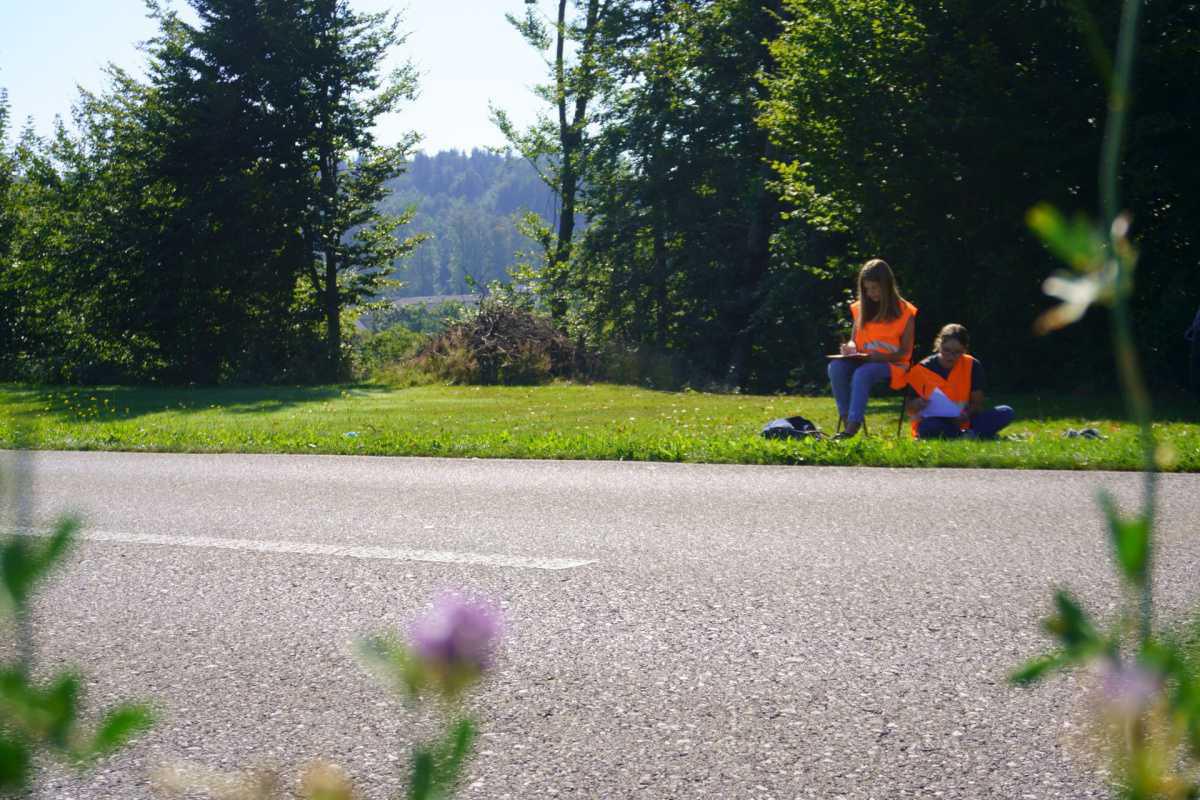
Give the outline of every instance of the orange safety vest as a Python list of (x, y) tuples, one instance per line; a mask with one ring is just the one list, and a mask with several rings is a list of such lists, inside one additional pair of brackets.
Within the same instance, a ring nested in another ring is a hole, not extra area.
[[(945, 379), (919, 362), (906, 372), (906, 382), (922, 399), (928, 399), (935, 389), (940, 389), (949, 399), (965, 409), (970, 401), (971, 381), (975, 359), (969, 355), (963, 354)], [(913, 418), (911, 427), (913, 438), (917, 437), (919, 418)], [(969, 429), (969, 420), (961, 424), (962, 429)]]
[[(900, 352), (904, 331), (909, 319), (914, 318), (918, 311), (917, 307), (906, 300), (902, 300), (900, 313), (897, 318), (886, 322), (876, 321), (860, 322), (854, 342), (858, 351), (863, 352), (871, 351), (893, 353)], [(890, 385), (892, 389), (902, 389), (905, 385), (905, 373), (911, 361), (912, 349), (911, 344), (902, 361), (890, 363)], [(859, 322), (860, 314), (860, 301), (854, 301), (849, 305), (854, 321)]]

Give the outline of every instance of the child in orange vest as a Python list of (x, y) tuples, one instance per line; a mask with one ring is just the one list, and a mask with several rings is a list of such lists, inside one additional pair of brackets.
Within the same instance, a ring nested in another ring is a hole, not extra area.
[(853, 327), (851, 342), (842, 345), (841, 354), (867, 353), (866, 360), (835, 359), (829, 363), (828, 373), (840, 420), (846, 426), (838, 438), (849, 438), (857, 433), (863, 421), (870, 389), (874, 384), (892, 379), (893, 388), (903, 388), (903, 381), (897, 383), (894, 376), (908, 367), (912, 354), (917, 308), (899, 295), (894, 275), (889, 265), (881, 259), (871, 259), (861, 268), (858, 279), (858, 300), (851, 304)]
[[(967, 354), (970, 338), (966, 328), (959, 324), (948, 324), (941, 329), (934, 343), (934, 353), (911, 368), (904, 377), (914, 396), (908, 400), (908, 412), (912, 419), (913, 436), (919, 438), (970, 438), (993, 439), (999, 431), (1012, 421), (1014, 414), (1012, 407), (1003, 405), (988, 409), (984, 408), (984, 372), (979, 360)], [(957, 416), (932, 416), (924, 415), (934, 391), (939, 389), (960, 410)]]

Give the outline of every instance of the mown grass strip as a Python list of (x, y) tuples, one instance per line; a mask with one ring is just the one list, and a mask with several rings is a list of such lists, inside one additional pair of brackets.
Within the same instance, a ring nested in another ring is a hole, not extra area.
[[(1136, 430), (1120, 420), (1120, 401), (1026, 395), (997, 398), (1016, 407), (1018, 419), (1001, 442), (913, 442), (904, 430), (897, 438), (898, 396), (873, 399), (867, 416), (870, 435), (845, 442), (763, 440), (758, 433), (768, 419), (799, 414), (832, 432), (837, 416), (830, 398), (665, 392), (625, 386), (563, 384), (534, 387), (426, 386), (404, 389), (371, 386), (283, 387), (220, 389), (94, 387), (78, 388), (0, 387), (0, 445), (14, 447), (19, 427), (30, 446), (43, 449), (185, 452), (305, 453), (503, 458), (631, 460), (722, 463), (1136, 470), (1141, 465)], [(1200, 423), (1191, 400), (1162, 404), (1156, 426), (1162, 468), (1169, 471), (1200, 471)], [(1098, 440), (1064, 438), (1067, 428), (1097, 427), (1106, 438)]]

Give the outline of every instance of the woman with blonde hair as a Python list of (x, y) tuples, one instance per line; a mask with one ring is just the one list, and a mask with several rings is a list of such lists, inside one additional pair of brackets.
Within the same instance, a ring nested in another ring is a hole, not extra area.
[(858, 277), (858, 298), (850, 307), (853, 323), (851, 340), (841, 346), (841, 357), (831, 359), (828, 371), (839, 416), (839, 425), (845, 427), (837, 438), (848, 438), (856, 435), (862, 424), (871, 387), (886, 380), (895, 388), (904, 388), (903, 376), (911, 361), (915, 332), (916, 307), (900, 295), (892, 269), (883, 259), (872, 259), (863, 264)]

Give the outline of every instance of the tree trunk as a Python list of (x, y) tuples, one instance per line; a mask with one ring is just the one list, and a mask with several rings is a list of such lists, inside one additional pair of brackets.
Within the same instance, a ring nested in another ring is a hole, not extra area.
[[(321, 302), (326, 325), (326, 379), (334, 383), (341, 378), (340, 299), (337, 280), (339, 263), (336, 238), (336, 231), (332, 231), (328, 220), (323, 219), (320, 233), (322, 250), (324, 258), (324, 269)], [(326, 143), (321, 149), (320, 166), (321, 197), (325, 204), (325, 213), (330, 213), (336, 202), (338, 188), (337, 161), (333, 148)], [(328, 120), (323, 128), (328, 131)]]
[(773, 147), (764, 133), (762, 137), (762, 162), (747, 230), (746, 249), (732, 310), (732, 329), (735, 333), (731, 346), (727, 379), (732, 385), (743, 386), (753, 344), (752, 319), (762, 295), (763, 284), (770, 267), (770, 239), (778, 211), (775, 197), (766, 187), (771, 175), (770, 162), (774, 156)]
[[(760, 132), (752, 150), (759, 160), (754, 200), (749, 212), (749, 225), (747, 230), (746, 253), (738, 283), (738, 289), (732, 310), (731, 328), (734, 332), (729, 358), (728, 381), (737, 386), (744, 386), (753, 347), (752, 319), (762, 297), (763, 285), (770, 268), (770, 240), (779, 216), (778, 200), (768, 186), (773, 174), (770, 164), (778, 155), (766, 132)], [(778, 34), (782, 3), (778, 0), (765, 0), (760, 11), (766, 29), (763, 41), (774, 40)], [(757, 98), (754, 88), (748, 88), (747, 95), (748, 107), (753, 108)], [(769, 57), (764, 46), (761, 63), (768, 63)]]
[(341, 379), (340, 299), (337, 282), (337, 255), (328, 248), (325, 252), (324, 296), (323, 302), (326, 325), (326, 338), (328, 381), (335, 382)]
[(552, 317), (557, 320), (566, 314), (566, 301), (563, 295), (566, 286), (576, 212), (576, 199), (580, 174), (579, 158), (583, 140), (582, 135), (587, 107), (592, 97), (587, 75), (590, 65), (600, 10), (600, 0), (589, 0), (583, 42), (580, 53), (580, 66), (584, 77), (582, 85), (577, 87), (572, 119), (568, 120), (565, 58), (566, 20), (567, 0), (559, 0), (558, 6), (555, 63), (555, 82), (561, 155), (559, 182), (560, 207), (555, 246), (548, 265), (549, 305)]

